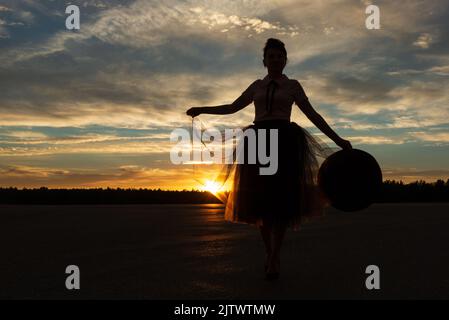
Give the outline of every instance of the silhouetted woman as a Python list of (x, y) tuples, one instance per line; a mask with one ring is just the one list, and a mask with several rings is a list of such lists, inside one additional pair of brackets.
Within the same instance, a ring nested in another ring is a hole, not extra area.
[[(225, 220), (255, 225), (260, 228), (266, 251), (265, 271), (267, 279), (278, 279), (280, 271), (280, 249), (287, 228), (291, 227), (296, 231), (304, 218), (321, 215), (327, 203), (318, 190), (316, 181), (319, 165), (316, 156), (326, 158), (331, 152), (327, 146), (290, 119), (292, 105), (294, 102), (317, 127), (340, 147), (346, 149), (352, 148), (350, 142), (338, 136), (312, 107), (301, 85), (297, 80), (288, 78), (283, 72), (287, 62), (287, 54), (284, 43), (277, 39), (269, 38), (263, 50), (263, 64), (269, 70), (265, 78), (254, 81), (232, 104), (212, 107), (195, 107), (188, 110), (187, 115), (194, 117), (200, 114), (232, 114), (255, 102), (255, 119), (252, 124), (242, 129), (278, 129), (278, 169), (274, 175), (259, 175), (259, 168), (264, 166), (257, 159), (257, 164), (248, 164), (245, 157), (245, 163), (236, 165), (232, 189), (226, 202)], [(271, 136), (267, 131), (265, 143), (269, 146)], [(245, 155), (247, 157), (248, 147), (245, 141)]]

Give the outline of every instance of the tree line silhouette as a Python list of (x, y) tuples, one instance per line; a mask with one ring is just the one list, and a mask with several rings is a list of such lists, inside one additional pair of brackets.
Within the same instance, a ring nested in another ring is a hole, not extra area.
[(383, 182), (381, 191), (378, 196), (376, 202), (449, 202), (449, 179), (445, 180), (439, 179), (435, 182), (428, 183), (423, 180), (421, 180), (405, 184), (401, 181), (398, 182), (394, 180), (387, 180)]
[[(208, 191), (190, 190), (175, 191), (156, 189), (151, 189), (141, 188), (137, 189), (129, 188), (100, 188), (82, 189), (78, 188), (66, 189), (51, 189), (46, 187), (34, 188), (30, 189), (28, 188), (19, 189), (15, 187), (4, 188), (0, 186), (0, 204), (7, 204), (117, 204), (192, 204), (221, 203), (221, 201)], [(375, 202), (379, 203), (388, 202), (449, 202), (449, 179), (445, 182), (440, 179), (435, 182), (428, 183), (422, 180), (406, 184), (401, 181), (387, 180), (383, 182), (381, 190), (377, 196)]]
[(5, 204), (178, 204), (195, 203), (199, 204), (208, 203), (221, 203), (211, 192), (194, 190), (171, 191), (158, 189), (148, 189), (144, 188), (134, 189), (130, 188), (126, 189), (122, 188), (98, 188), (82, 189), (78, 188), (68, 189), (51, 189), (44, 187), (29, 189), (18, 189), (14, 187), (8, 188), (0, 188), (0, 203)]

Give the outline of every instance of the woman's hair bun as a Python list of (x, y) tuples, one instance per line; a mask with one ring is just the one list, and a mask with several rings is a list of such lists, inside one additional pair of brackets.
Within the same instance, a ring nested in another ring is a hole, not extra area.
[(268, 49), (272, 48), (281, 50), (285, 55), (287, 59), (287, 52), (285, 48), (285, 44), (280, 40), (275, 38), (270, 38), (268, 39), (267, 40), (265, 46), (263, 50), (264, 54), (264, 59)]

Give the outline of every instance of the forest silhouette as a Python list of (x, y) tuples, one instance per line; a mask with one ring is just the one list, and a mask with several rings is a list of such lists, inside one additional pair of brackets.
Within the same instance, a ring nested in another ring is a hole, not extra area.
[[(0, 186), (0, 204), (62, 204), (66, 205), (75, 204), (193, 204), (222, 203), (219, 199), (210, 192), (192, 189), (188, 190), (177, 191), (157, 189), (136, 188), (97, 188), (83, 189), (79, 188), (65, 189), (56, 189), (44, 187), (36, 188), (27, 188), (19, 189), (15, 187), (4, 188)], [(449, 178), (446, 182), (440, 179), (435, 182), (426, 182), (422, 180), (417, 181), (406, 184), (401, 181), (389, 180), (384, 181), (380, 192), (376, 197), (374, 202), (378, 203), (389, 202), (449, 202)]]

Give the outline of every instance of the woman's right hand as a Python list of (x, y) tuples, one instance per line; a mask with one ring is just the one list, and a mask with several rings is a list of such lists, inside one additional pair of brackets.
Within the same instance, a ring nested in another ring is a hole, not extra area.
[(193, 107), (189, 109), (186, 112), (186, 114), (192, 117), (193, 117), (197, 116), (201, 114), (201, 107)]

